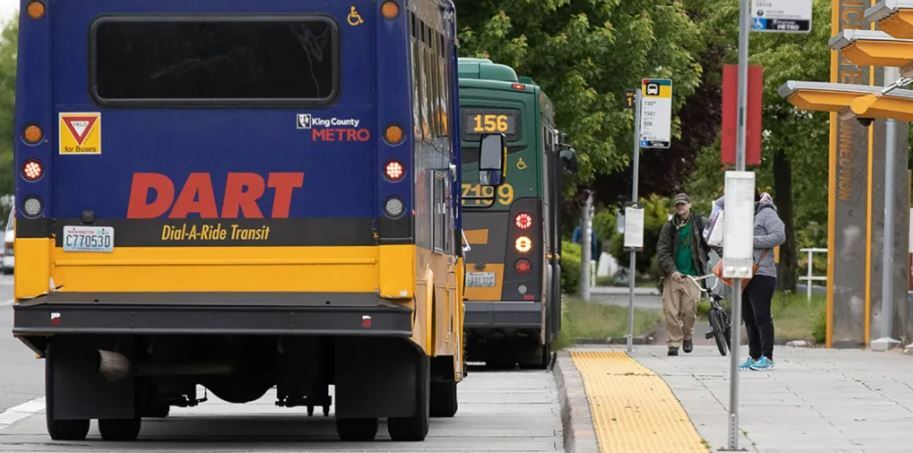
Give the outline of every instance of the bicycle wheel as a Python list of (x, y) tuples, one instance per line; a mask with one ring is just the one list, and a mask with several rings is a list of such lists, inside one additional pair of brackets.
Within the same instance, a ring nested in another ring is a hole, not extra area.
[(709, 316), (710, 323), (714, 339), (719, 351), (722, 356), (726, 356), (728, 351), (728, 344), (725, 337), (725, 329), (721, 313), (716, 309), (711, 309)]

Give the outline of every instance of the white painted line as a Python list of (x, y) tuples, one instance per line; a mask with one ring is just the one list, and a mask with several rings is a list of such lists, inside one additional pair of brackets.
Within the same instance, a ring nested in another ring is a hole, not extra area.
[(0, 430), (1, 430), (19, 421), (35, 414), (45, 409), (45, 397), (40, 397), (8, 409), (2, 413), (0, 413)]

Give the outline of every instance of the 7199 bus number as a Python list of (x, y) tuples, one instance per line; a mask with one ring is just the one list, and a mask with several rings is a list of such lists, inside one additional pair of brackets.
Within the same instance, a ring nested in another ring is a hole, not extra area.
[[(496, 203), (506, 206), (511, 205), (515, 197), (515, 192), (513, 187), (506, 183), (501, 185), (497, 189), (497, 194), (495, 194), (495, 189), (490, 186), (482, 186), (478, 184), (462, 184), (462, 193), (464, 198), (461, 203), (465, 206), (487, 206), (491, 205), (490, 199), (496, 199)], [(487, 199), (478, 199), (483, 197)]]

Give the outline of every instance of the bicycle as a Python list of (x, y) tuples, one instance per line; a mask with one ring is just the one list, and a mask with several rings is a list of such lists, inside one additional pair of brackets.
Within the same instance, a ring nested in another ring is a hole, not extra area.
[(725, 357), (731, 347), (730, 343), (731, 335), (731, 326), (729, 315), (720, 303), (724, 298), (712, 291), (718, 286), (719, 281), (716, 279), (713, 286), (709, 288), (704, 287), (700, 282), (717, 277), (712, 274), (700, 277), (687, 276), (700, 289), (702, 293), (706, 293), (709, 297), (711, 305), (708, 315), (711, 331), (706, 334), (704, 338), (709, 339), (713, 338), (721, 355)]

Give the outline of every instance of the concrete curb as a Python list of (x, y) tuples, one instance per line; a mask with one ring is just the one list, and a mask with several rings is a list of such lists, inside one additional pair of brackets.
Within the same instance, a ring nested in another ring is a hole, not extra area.
[(589, 405), (581, 376), (572, 361), (568, 352), (564, 351), (558, 353), (553, 372), (553, 376), (557, 385), (560, 405), (563, 430), (564, 448), (567, 453), (599, 453), (599, 449)]

